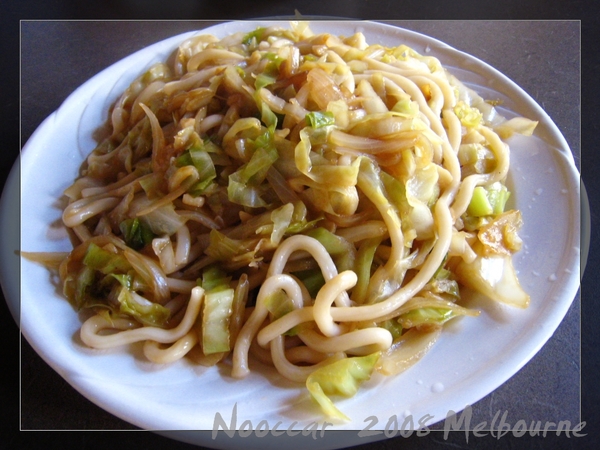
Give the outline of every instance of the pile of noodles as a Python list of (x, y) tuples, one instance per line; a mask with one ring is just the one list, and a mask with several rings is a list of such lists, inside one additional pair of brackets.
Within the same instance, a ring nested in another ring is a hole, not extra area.
[(313, 33), (307, 24), (292, 22), (289, 28), (259, 28), (220, 39), (202, 34), (184, 41), (169, 63), (156, 64), (135, 80), (115, 103), (110, 114), (111, 133), (88, 157), (77, 180), (64, 192), (69, 201), (62, 218), (77, 243), (68, 255), (29, 255), (57, 263), (65, 294), (77, 309), (94, 311), (81, 327), (81, 340), (90, 347), (105, 348), (143, 341), (143, 353), (153, 362), (168, 363), (185, 357), (203, 366), (231, 360), (231, 376), (238, 378), (248, 375), (254, 360), (271, 365), (286, 378), (305, 384), (327, 414), (343, 417), (327, 397), (332, 394), (353, 395), (359, 382), (376, 372), (397, 374), (417, 361), (432, 346), (447, 321), (460, 316), (475, 316), (479, 313), (461, 305), (461, 291), (466, 286), (498, 301), (525, 308), (530, 300), (520, 287), (510, 260), (521, 244), (517, 232), (522, 220), (517, 210), (504, 210), (509, 193), (505, 185), (511, 152), (504, 139), (512, 133), (531, 134), (536, 123), (522, 118), (503, 120), (493, 107), (450, 75), (435, 57), (421, 55), (403, 45), (392, 48), (368, 44), (361, 33), (346, 37)]

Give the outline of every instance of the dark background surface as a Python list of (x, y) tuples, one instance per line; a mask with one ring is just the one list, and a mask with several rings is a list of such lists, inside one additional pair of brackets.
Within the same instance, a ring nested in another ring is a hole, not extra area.
[[(420, 19), (401, 22), (400, 26), (422, 32), (478, 57), (501, 71), (522, 87), (545, 109), (562, 131), (576, 157), (589, 193), (592, 212), (591, 249), (581, 293), (555, 334), (530, 363), (497, 390), (473, 406), (474, 423), (490, 419), (498, 411), (508, 411), (514, 419), (586, 422), (586, 438), (509, 438), (469, 438), (469, 447), (482, 448), (590, 448), (598, 426), (598, 389), (593, 385), (598, 379), (597, 347), (598, 339), (596, 286), (598, 236), (596, 232), (597, 178), (593, 176), (597, 155), (594, 133), (597, 129), (595, 108), (599, 94), (586, 81), (599, 67), (589, 31), (596, 25), (595, 16), (579, 3), (523, 2), (462, 2), (462, 8), (450, 10), (422, 2), (407, 4), (376, 1), (318, 2), (258, 1), (246, 6), (224, 10), (213, 2), (189, 1), (162, 3), (142, 0), (114, 1), (98, 6), (91, 2), (84, 7), (78, 2), (31, 2), (3, 4), (2, 56), (9, 68), (1, 93), (6, 111), (2, 125), (2, 180), (28, 138), (43, 119), (55, 110), (74, 89), (105, 67), (138, 49), (169, 36), (194, 28), (199, 24), (177, 21), (162, 22), (159, 26), (148, 26), (148, 22), (124, 23), (90, 21), (21, 23), (20, 19), (185, 19), (231, 19), (293, 15), (295, 10), (306, 16), (313, 15), (373, 19)], [(52, 442), (67, 448), (199, 448), (146, 432), (108, 432), (84, 431), (60, 433), (38, 430), (126, 430), (134, 427), (98, 408), (74, 390), (40, 358), (20, 335), (2, 300), (2, 358), (6, 381), (1, 384), (3, 442), (10, 448), (44, 448)], [(401, 438), (365, 445), (360, 449), (383, 449), (403, 445), (409, 448), (466, 447), (464, 433), (452, 433), (446, 441), (441, 432), (432, 432), (428, 437), (405, 439)], [(497, 19), (576, 19), (576, 22), (504, 22)], [(583, 55), (580, 72), (579, 49), (581, 42)], [(463, 22), (465, 18), (495, 20)]]

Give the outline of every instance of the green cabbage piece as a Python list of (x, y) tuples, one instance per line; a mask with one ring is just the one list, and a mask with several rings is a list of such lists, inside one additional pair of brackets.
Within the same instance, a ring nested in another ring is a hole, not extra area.
[(295, 272), (294, 274), (303, 284), (311, 295), (311, 298), (315, 298), (319, 291), (325, 284), (325, 280), (322, 272), (320, 268), (311, 269)]
[[(361, 164), (358, 180), (358, 185), (365, 195), (376, 207), (386, 222), (389, 229), (401, 230), (402, 226), (402, 222), (399, 215), (399, 211), (393, 203), (381, 177), (385, 172), (377, 170), (373, 162), (367, 158), (363, 158)], [(369, 283), (368, 293), (366, 297), (369, 303), (376, 303), (388, 297), (396, 291), (400, 287), (407, 269), (405, 262), (400, 259), (390, 259), (386, 264), (377, 268), (372, 277)], [(397, 247), (403, 245), (403, 242), (399, 242), (391, 235), (392, 245)]]
[(207, 292), (217, 291), (222, 290), (228, 288), (231, 280), (230, 277), (227, 277), (226, 273), (217, 266), (208, 266), (202, 273), (202, 277), (198, 282), (199, 286), (203, 288)]
[(520, 134), (524, 136), (531, 136), (537, 126), (538, 121), (534, 121), (526, 118), (520, 117), (516, 117), (501, 123), (495, 127), (494, 126), (494, 131), (504, 140), (509, 138), (515, 133)]
[[(262, 198), (263, 194), (268, 190), (268, 185), (263, 183), (270, 167), (276, 162), (279, 157), (278, 151), (273, 142), (274, 136), (274, 123), (267, 128), (263, 128), (263, 132), (253, 140), (248, 139), (249, 143), (255, 147), (254, 151), (248, 162), (240, 167), (238, 170), (230, 175), (227, 190), (229, 200), (240, 205), (255, 208), (264, 207), (268, 205), (266, 201)], [(274, 119), (264, 119), (270, 121)]]
[(418, 103), (411, 101), (410, 97), (408, 96), (401, 99), (393, 106), (392, 111), (402, 115), (406, 117), (416, 117), (419, 111)]
[[(266, 308), (272, 316), (272, 322), (280, 318), (294, 310), (295, 306), (293, 302), (283, 290), (277, 290), (267, 296), (264, 300), (264, 304)], [(293, 327), (284, 333), (285, 336), (296, 336), (303, 325), (302, 324)]]
[(496, 157), (490, 149), (480, 143), (470, 143), (466, 144), (461, 144), (459, 148), (458, 155), (459, 160), (462, 167), (462, 171), (465, 176), (475, 173), (483, 174), (491, 172), (494, 168), (496, 164)]
[(125, 273), (133, 268), (131, 265), (123, 255), (119, 253), (114, 253), (104, 249), (92, 242), (89, 245), (83, 259), (83, 264), (91, 269), (99, 271), (104, 274), (119, 273)]
[[(273, 145), (273, 134), (279, 120), (277, 114), (274, 113), (266, 103), (261, 100), (260, 102), (261, 116), (261, 121), (266, 125), (267, 129), (267, 135), (263, 134), (264, 138), (268, 139), (262, 145), (266, 145), (270, 146)], [(257, 145), (261, 145), (260, 139)]]
[(395, 319), (388, 319), (378, 324), (378, 326), (385, 329), (391, 333), (394, 342), (401, 336), (404, 329), (402, 325)]
[(333, 112), (328, 111), (324, 112), (314, 111), (306, 114), (306, 120), (312, 128), (319, 128), (335, 124), (335, 117)]
[(458, 101), (454, 108), (454, 112), (461, 122), (461, 124), (468, 128), (476, 128), (483, 124), (483, 115), (480, 110), (474, 107), (470, 106), (464, 101)]
[(460, 299), (460, 292), (458, 284), (456, 280), (450, 279), (434, 279), (426, 286), (430, 291), (438, 295), (446, 295), (451, 297), (455, 301)]
[(404, 234), (406, 235), (409, 230), (413, 229), (413, 227), (410, 214), (412, 209), (407, 198), (405, 185), (401, 181), (384, 171), (379, 171), (379, 177), (385, 188), (385, 191), (390, 201), (396, 209), (401, 220), (401, 227)]
[(314, 206), (323, 211), (338, 215), (350, 215), (354, 213), (358, 205), (358, 195), (356, 187), (361, 158), (357, 158), (349, 165), (341, 165), (333, 164), (317, 151), (312, 150), (313, 146), (317, 147), (327, 143), (328, 130), (332, 127), (327, 126), (319, 128), (305, 127), (300, 132), (300, 141), (294, 149), (294, 160), (298, 170), (309, 178), (302, 182), (309, 188), (304, 191), (304, 194)]
[(259, 74), (258, 74), (255, 80), (255, 89), (258, 90), (267, 86), (271, 84), (276, 83), (275, 82), (277, 78), (275, 75), (267, 73), (268, 72), (264, 72)]
[(176, 159), (175, 164), (178, 168), (187, 165), (193, 165), (199, 173), (199, 179), (188, 190), (188, 194), (195, 196), (202, 195), (205, 191), (212, 183), (216, 178), (216, 169), (210, 153), (203, 146), (200, 148), (190, 148)]
[(454, 302), (458, 301), (461, 297), (458, 283), (454, 278), (453, 273), (445, 268), (444, 269), (445, 260), (438, 269), (430, 281), (424, 286), (423, 291), (426, 291)]
[(122, 254), (116, 254), (103, 249), (93, 242), (88, 245), (82, 261), (82, 265), (76, 274), (69, 274), (66, 279), (63, 288), (65, 295), (77, 310), (99, 307), (113, 309), (115, 305), (110, 303), (109, 298), (115, 287), (118, 274), (126, 274), (133, 268)]
[(262, 197), (266, 191), (266, 187), (247, 185), (249, 184), (243, 182), (238, 172), (230, 175), (227, 190), (228, 198), (230, 202), (253, 208), (259, 208), (268, 206), (267, 202)]
[[(119, 309), (120, 312), (135, 318), (145, 325), (162, 327), (170, 316), (170, 310), (160, 304), (151, 302), (123, 285), (118, 295)], [(121, 283), (129, 284), (129, 282), (124, 281), (124, 277), (113, 276)]]
[(287, 295), (283, 290), (277, 290), (267, 296), (264, 301), (265, 306), (267, 310), (271, 313), (273, 317), (273, 321), (276, 320), (292, 311), (294, 309), (294, 305)]
[(354, 270), (357, 275), (357, 284), (353, 287), (351, 299), (358, 304), (362, 304), (366, 302), (369, 283), (373, 271), (372, 267), (375, 253), (382, 240), (381, 236), (375, 238), (367, 239), (362, 242), (358, 250), (354, 265)]
[(467, 214), (474, 217), (480, 217), (500, 214), (504, 211), (506, 203), (510, 196), (510, 192), (507, 187), (499, 182), (496, 182), (487, 187), (480, 186), (475, 187), (474, 191), (467, 210)]
[(354, 262), (356, 255), (356, 250), (353, 244), (348, 241), (344, 238), (333, 233), (324, 228), (320, 227), (305, 232), (304, 234), (317, 240), (324, 246), (326, 250), (332, 257), (339, 272), (352, 269), (354, 266)]
[(266, 71), (272, 71), (271, 67), (279, 68), (282, 63), (287, 59), (281, 56), (280, 57), (277, 53), (271, 52), (266, 52), (261, 58), (270, 61), (268, 62), (274, 64), (271, 66), (268, 63)]
[(398, 317), (398, 322), (402, 327), (407, 328), (415, 327), (425, 325), (441, 325), (456, 316), (453, 310), (444, 308), (437, 308), (428, 307), (424, 308), (420, 308), (412, 310)]
[(205, 355), (216, 353), (226, 352), (230, 350), (230, 336), (229, 327), (235, 290), (229, 287), (230, 277), (227, 277), (224, 271), (214, 266), (204, 269), (202, 276), (201, 285), (205, 291), (204, 305), (202, 316), (202, 350)]
[(229, 238), (242, 239), (270, 236), (270, 240), (272, 245), (278, 244), (284, 236), (287, 236), (300, 233), (315, 227), (318, 222), (324, 218), (320, 216), (310, 221), (307, 220), (307, 216), (308, 210), (302, 201), (298, 200), (291, 203), (287, 203), (275, 209), (266, 211), (253, 217), (231, 229), (228, 233)]
[[(90, 291), (96, 281), (96, 271), (86, 266), (84, 266), (79, 272), (74, 280), (68, 277), (63, 288), (66, 295), (77, 310), (95, 306), (103, 301), (99, 301), (93, 296), (92, 296)], [(74, 290), (70, 289), (74, 283)]]
[(407, 241), (416, 237), (423, 239), (431, 237), (434, 224), (431, 206), (439, 196), (438, 177), (437, 171), (432, 163), (417, 172), (404, 183), (400, 180), (383, 171), (379, 171), (379, 176), (385, 188), (385, 193), (398, 212), (401, 222), (401, 228)]
[(333, 418), (345, 420), (351, 420), (337, 408), (329, 397), (331, 395), (341, 395), (347, 397), (351, 397), (355, 395), (358, 390), (360, 383), (369, 379), (380, 356), (379, 352), (365, 356), (357, 357), (345, 358), (319, 368), (309, 375), (306, 382), (306, 386), (314, 400), (319, 404), (326, 415)]
[(271, 216), (273, 223), (271, 235), (271, 240), (272, 244), (277, 245), (281, 240), (288, 229), (290, 225), (294, 215), (294, 206), (291, 202), (286, 204), (272, 211)]
[(352, 165), (342, 166), (333, 164), (318, 153), (312, 150), (313, 144), (325, 144), (327, 137), (327, 128), (323, 127), (325, 131), (308, 127), (304, 127), (300, 132), (300, 140), (295, 149), (295, 161), (298, 168), (301, 172), (315, 182), (331, 188), (336, 187), (340, 187), (355, 186), (357, 177), (359, 171), (361, 158), (356, 158)]
[(259, 238), (236, 239), (230, 238), (217, 230), (212, 229), (209, 235), (209, 246), (205, 249), (205, 254), (222, 263), (223, 267), (234, 270), (235, 269), (251, 265), (259, 259), (257, 256), (257, 246)]
[(409, 213), (410, 221), (418, 237), (422, 239), (432, 237), (434, 230), (434, 222), (432, 213), (430, 207), (435, 202), (439, 195), (439, 188), (438, 183), (439, 175), (435, 164), (431, 163), (417, 171), (405, 183), (407, 203), (412, 207)]
[(273, 146), (267, 144), (256, 149), (249, 162), (240, 169), (240, 179), (245, 183), (257, 186), (264, 181), (268, 170), (278, 157), (277, 149)]
[(155, 236), (151, 229), (137, 218), (123, 220), (119, 225), (120, 230), (127, 245), (135, 250), (139, 250), (146, 245), (151, 243)]
[(115, 253), (105, 250), (94, 243), (90, 243), (82, 260), (83, 265), (75, 280), (75, 292), (68, 297), (74, 301), (77, 309), (98, 307), (105, 308), (114, 313), (127, 315), (146, 325), (163, 327), (170, 316), (170, 310), (159, 304), (151, 302), (134, 291), (134, 286), (139, 285), (139, 281), (135, 279), (135, 272), (131, 265), (121, 253)]
[(195, 131), (184, 135), (186, 149), (182, 154), (175, 159), (175, 167), (182, 167), (188, 165), (193, 165), (196, 169), (200, 179), (187, 191), (193, 195), (200, 195), (211, 183), (216, 177), (216, 171), (215, 166), (226, 166), (231, 164), (231, 160), (227, 154), (216, 144), (209, 139), (202, 140)]
[(258, 27), (251, 32), (245, 34), (242, 40), (242, 43), (249, 46), (255, 46), (261, 41), (262, 41), (265, 35), (266, 28), (262, 27)]
[(307, 218), (308, 211), (306, 205), (302, 201), (298, 201), (294, 203), (294, 212), (290, 224), (287, 229), (286, 232), (288, 235), (300, 233), (304, 231), (309, 229), (314, 228), (319, 221), (323, 220), (323, 216), (321, 215), (316, 218), (312, 220), (308, 221)]

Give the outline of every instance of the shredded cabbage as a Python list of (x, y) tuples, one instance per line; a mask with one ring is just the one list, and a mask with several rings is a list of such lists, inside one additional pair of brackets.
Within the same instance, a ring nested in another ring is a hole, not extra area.
[(229, 327), (235, 291), (229, 287), (230, 278), (226, 276), (224, 272), (218, 268), (214, 267), (209, 267), (203, 273), (201, 284), (205, 291), (204, 307), (202, 313), (202, 323), (201, 327), (202, 341), (202, 350), (205, 355), (223, 352), (228, 352), (230, 349), (230, 338)]
[(312, 397), (320, 406), (325, 414), (332, 418), (346, 420), (350, 419), (338, 409), (333, 403), (329, 397), (331, 395), (341, 395), (347, 397), (355, 395), (358, 389), (360, 382), (370, 379), (371, 375), (380, 356), (379, 352), (367, 356), (347, 358), (331, 363), (316, 370), (310, 374), (306, 381), (306, 385)]

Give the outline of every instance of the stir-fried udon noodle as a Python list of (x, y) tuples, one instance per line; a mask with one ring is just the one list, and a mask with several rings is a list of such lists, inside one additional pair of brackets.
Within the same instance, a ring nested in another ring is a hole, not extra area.
[(421, 55), (405, 45), (390, 48), (369, 44), (361, 32), (347, 37), (313, 33), (306, 23), (292, 22), (289, 29), (269, 27), (218, 38), (202, 33), (184, 41), (169, 61), (152, 66), (130, 85), (110, 110), (110, 135), (91, 152), (75, 182), (65, 192), (68, 202), (62, 217), (76, 242), (72, 251), (55, 259), (65, 295), (78, 310), (89, 311), (79, 333), (84, 344), (94, 348), (109, 348), (139, 342), (150, 362), (169, 363), (185, 357), (194, 365), (229, 364), (232, 378), (244, 378), (256, 363), (271, 365), (285, 378), (305, 385), (326, 414), (345, 418), (328, 397), (337, 394), (349, 396), (375, 372), (396, 375), (418, 361), (438, 338), (445, 323), (461, 316), (477, 316), (479, 312), (460, 304), (465, 287), (512, 306), (526, 307), (530, 297), (520, 288), (511, 259), (519, 247), (520, 212), (507, 208), (510, 150), (505, 140), (513, 132), (530, 135), (537, 124), (525, 118), (504, 119), (493, 104), (484, 100), (446, 71), (435, 57)]

